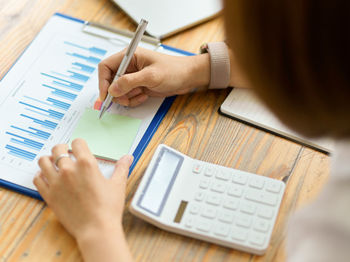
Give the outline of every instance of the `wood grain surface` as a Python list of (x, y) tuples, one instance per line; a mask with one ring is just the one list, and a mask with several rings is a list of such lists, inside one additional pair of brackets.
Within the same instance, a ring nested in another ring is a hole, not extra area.
[[(289, 214), (315, 197), (322, 187), (328, 176), (329, 160), (328, 156), (222, 116), (218, 114), (218, 109), (230, 90), (209, 91), (181, 96), (177, 98), (139, 161), (129, 179), (127, 189), (127, 203), (123, 221), (129, 245), (136, 261), (249, 261), (285, 261), (284, 247), (286, 232), (285, 226)], [(287, 181), (287, 187), (268, 251), (264, 256), (256, 256), (163, 231), (131, 215), (127, 209), (144, 171), (148, 164), (155, 149), (159, 143), (164, 143), (194, 158)], [(53, 213), (43, 202), (0, 188), (0, 261), (82, 261), (81, 256), (74, 240), (57, 221)], [(57, 11), (86, 20), (96, 21), (121, 28), (134, 30), (135, 26), (127, 16), (108, 0), (0, 0), (0, 78), (5, 74), (49, 18)], [(222, 18), (218, 17), (205, 23), (166, 39), (163, 43), (190, 51), (195, 53), (203, 42), (218, 41), (225, 39)]]

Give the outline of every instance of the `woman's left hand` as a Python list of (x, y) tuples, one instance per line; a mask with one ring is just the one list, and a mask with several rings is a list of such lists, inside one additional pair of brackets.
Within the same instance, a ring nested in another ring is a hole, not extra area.
[(132, 156), (125, 156), (117, 162), (113, 176), (109, 179), (105, 178), (100, 172), (96, 158), (91, 153), (85, 141), (81, 139), (75, 139), (72, 144), (72, 150), (75, 160), (68, 157), (63, 157), (59, 159), (56, 167), (55, 162), (60, 155), (64, 154), (68, 154), (68, 146), (64, 144), (55, 146), (52, 150), (52, 156), (45, 156), (40, 158), (39, 163), (41, 170), (38, 175), (34, 178), (34, 183), (43, 198), (69, 233), (75, 237), (80, 245), (80, 241), (85, 243), (103, 239), (113, 236), (115, 237), (119, 235), (123, 238), (122, 219), (122, 215), (124, 207), (126, 182), (130, 166), (133, 160)]

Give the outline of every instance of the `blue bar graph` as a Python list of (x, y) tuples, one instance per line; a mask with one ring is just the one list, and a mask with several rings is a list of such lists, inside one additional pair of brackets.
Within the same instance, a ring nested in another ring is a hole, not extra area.
[(33, 153), (16, 147), (10, 145), (6, 145), (5, 148), (9, 150), (8, 154), (21, 158), (26, 160), (33, 161), (35, 159), (36, 155), (36, 154)]
[(32, 112), (41, 116), (54, 118), (54, 119), (58, 120), (56, 119), (58, 118), (52, 117), (51, 116), (40, 112), (36, 110), (34, 110), (30, 108), (26, 108), (24, 109), (30, 112)]
[[(10, 135), (16, 138), (11, 138), (11, 140), (10, 141), (16, 144), (22, 145), (28, 147), (32, 149), (39, 150), (41, 150), (44, 145), (44, 144), (33, 140), (10, 132), (6, 132), (6, 134)], [(19, 140), (20, 139), (22, 140)]]
[(69, 45), (82, 49), (87, 50), (98, 55), (104, 56), (107, 52), (106, 50), (95, 47), (85, 47), (71, 42), (65, 41), (64, 43), (68, 45)]
[[(80, 90), (75, 86), (74, 86), (71, 84), (67, 84), (56, 81), (53, 81), (53, 84), (63, 87), (65, 87), (75, 91), (80, 91), (83, 87), (82, 85), (78, 85), (81, 86), (78, 88), (82, 88)], [(74, 84), (77, 85), (79, 84)]]
[(46, 128), (54, 130), (57, 126), (58, 124), (54, 122), (47, 120), (42, 120), (23, 114), (21, 114), (19, 115), (25, 118), (33, 120), (33, 122), (38, 124), (42, 126), (42, 127), (46, 127)]
[[(81, 44), (63, 40), (64, 50), (60, 52), (55, 45), (49, 54), (50, 58), (53, 63), (48, 63), (44, 72), (36, 71), (41, 67), (34, 66), (30, 74), (36, 82), (30, 86), (24, 85), (20, 92), (16, 93), (17, 97), (14, 101), (18, 101), (18, 111), (14, 120), (20, 118), (18, 123), (10, 120), (5, 130), (7, 140), (3, 148), (11, 157), (29, 161), (33, 161), (40, 156), (40, 151), (44, 150), (46, 143), (49, 143), (54, 137), (62, 135), (61, 132), (57, 132), (60, 128), (60, 121), (64, 119), (66, 113), (68, 119), (73, 102), (77, 100), (79, 94), (93, 75), (97, 73), (97, 67), (108, 51), (85, 42)], [(38, 80), (41, 82), (36, 81), (37, 76), (41, 76)], [(55, 53), (57, 48), (59, 53)]]
[(68, 110), (70, 108), (71, 104), (64, 102), (48, 97), (47, 100), (47, 101), (52, 103), (53, 106), (66, 110)]
[(33, 133), (33, 136), (40, 137), (44, 139), (48, 139), (51, 135), (50, 133), (44, 131), (31, 127), (28, 128), (35, 131), (35, 133), (31, 132)]
[(35, 109), (40, 111), (47, 112), (50, 117), (61, 120), (64, 116), (64, 114), (51, 109), (49, 109), (47, 110), (33, 105), (20, 101), (19, 103), (24, 105)]
[(43, 86), (49, 88), (53, 90), (51, 93), (53, 95), (63, 98), (73, 101), (76, 99), (77, 95), (66, 91), (60, 90), (62, 89), (55, 88), (45, 84), (43, 84)]
[(10, 140), (11, 143), (24, 146), (29, 148), (32, 149), (39, 151), (40, 151), (42, 147), (37, 146), (33, 145), (29, 142), (24, 141), (12, 138)]
[(65, 102), (60, 101), (49, 97), (45, 100), (49, 102), (41, 101), (40, 99), (32, 98), (34, 97), (24, 96), (25, 98), (41, 103), (45, 105), (52, 106), (60, 109), (67, 110), (69, 109), (71, 105)]
[(90, 74), (94, 72), (96, 68), (94, 67), (89, 66), (81, 63), (75, 62), (73, 63), (72, 64), (72, 65), (78, 67), (78, 69), (87, 73), (91, 73)]
[[(46, 140), (51, 136), (51, 134), (47, 132), (31, 127), (29, 127), (27, 128), (31, 130), (28, 130), (24, 129), (13, 125), (11, 125), (11, 128), (25, 132), (31, 135), (32, 136), (40, 138)], [(29, 131), (32, 130), (36, 132)]]
[(78, 58), (83, 59), (88, 62), (93, 64), (97, 64), (96, 65), (101, 62), (101, 59), (100, 59), (96, 57), (90, 56), (86, 56), (76, 53), (66, 53), (67, 55)]
[(80, 81), (85, 83), (86, 82), (88, 81), (90, 77), (82, 74), (79, 74), (79, 73), (68, 70), (67, 72), (70, 74), (64, 74), (56, 72), (53, 71), (54, 74), (60, 76), (67, 78), (69, 78)]
[(41, 103), (45, 105), (51, 106), (51, 104), (40, 100), (38, 99), (27, 96), (23, 96), (26, 98), (37, 102)]
[(71, 75), (69, 76), (73, 79), (81, 81), (85, 83), (86, 82), (91, 78), (87, 76), (82, 74), (77, 73), (72, 71), (68, 71)]
[[(57, 80), (61, 81), (61, 82), (55, 81), (54, 79), (53, 83), (58, 85), (66, 87), (76, 91), (81, 91), (83, 89), (83, 85), (77, 84), (61, 78), (51, 75), (44, 73), (40, 73), (43, 75)], [(66, 83), (65, 84), (61, 83), (62, 82)]]

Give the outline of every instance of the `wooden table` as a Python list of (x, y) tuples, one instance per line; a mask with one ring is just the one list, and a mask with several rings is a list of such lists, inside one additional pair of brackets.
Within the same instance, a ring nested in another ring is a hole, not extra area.
[[(128, 181), (127, 192), (127, 205), (124, 216), (124, 224), (128, 242), (136, 261), (285, 261), (284, 249), (285, 233), (284, 225), (289, 214), (316, 195), (328, 176), (329, 157), (325, 155), (219, 115), (217, 110), (230, 90), (223, 90), (185, 95), (177, 98), (142, 156)], [(267, 253), (263, 256), (256, 256), (163, 231), (131, 215), (127, 209), (131, 199), (156, 147), (160, 143), (164, 143), (194, 158), (287, 181), (287, 186), (277, 223)], [(74, 240), (60, 225), (51, 211), (43, 202), (0, 188), (0, 261), (78, 261), (82, 260)], [(127, 29), (134, 30), (135, 26), (124, 13), (107, 0), (0, 0), (0, 76), (4, 75), (52, 14), (57, 11), (87, 20), (91, 20)], [(195, 52), (202, 43), (208, 41), (219, 41), (224, 39), (223, 21), (220, 17), (169, 38), (162, 42), (176, 47)]]

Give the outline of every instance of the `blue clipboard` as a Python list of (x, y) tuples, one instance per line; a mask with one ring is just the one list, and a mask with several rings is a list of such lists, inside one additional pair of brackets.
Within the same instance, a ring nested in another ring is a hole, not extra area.
[[(160, 124), (163, 119), (170, 108), (176, 97), (177, 96), (171, 96), (173, 97), (168, 97), (164, 100), (143, 136), (138, 145), (133, 153), (134, 161), (130, 167), (129, 176), (135, 167), (142, 154), (146, 148)], [(29, 196), (36, 199), (43, 200), (38, 192), (34, 190), (19, 185), (2, 179), (0, 179), (0, 186), (7, 189)], [(174, 52), (178, 53), (182, 55), (190, 56), (194, 55), (193, 53), (166, 45), (161, 44), (160, 46), (165, 49)], [(74, 21), (78, 23), (85, 24), (89, 22), (76, 18), (60, 13), (55, 13), (54, 16), (60, 16), (60, 17)], [(3, 79), (21, 57), (26, 50), (25, 49), (8, 71), (3, 77)]]

